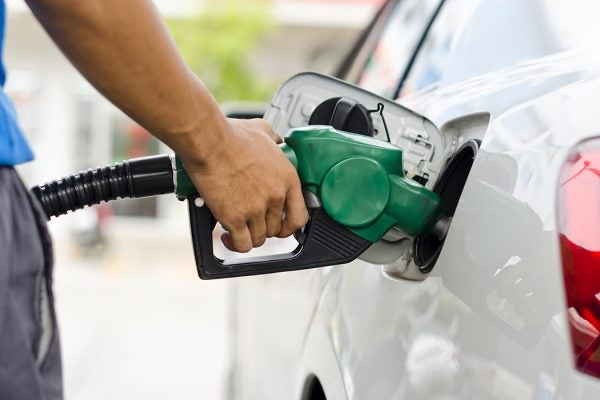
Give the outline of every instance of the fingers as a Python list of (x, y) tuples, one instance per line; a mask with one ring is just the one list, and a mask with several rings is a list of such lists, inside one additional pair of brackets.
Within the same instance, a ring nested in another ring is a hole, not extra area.
[[(221, 237), (224, 244), (229, 250), (239, 252), (245, 252), (250, 251), (252, 247), (259, 247), (263, 245), (268, 237), (274, 237), (279, 234), (282, 226), (283, 207), (284, 199), (276, 199), (266, 213), (256, 213), (252, 219), (248, 223), (246, 229), (238, 229), (230, 233), (225, 234)], [(249, 234), (250, 242), (248, 239)]]
[(245, 253), (249, 251), (253, 248), (253, 240), (248, 226), (245, 226), (234, 229), (228, 229), (227, 233), (223, 234), (221, 238), (223, 243), (229, 250), (242, 253)]
[(249, 222), (248, 226), (250, 233), (253, 247), (258, 247), (264, 244), (266, 239), (267, 229), (265, 218), (264, 214), (262, 217), (255, 218)]
[(275, 143), (279, 144), (283, 143), (283, 139), (278, 134), (274, 132), (270, 123), (263, 119), (255, 119), (256, 123), (261, 125), (262, 131), (268, 134), (268, 135)]
[(283, 143), (283, 139), (276, 133), (271, 129), (268, 130), (269, 135), (275, 142), (275, 143), (279, 144)]
[(233, 227), (224, 228), (229, 232), (222, 235), (221, 238), (223, 243), (229, 250), (242, 253), (249, 252), (252, 248), (262, 246), (266, 240), (267, 234), (267, 225), (265, 212), (253, 212), (250, 220), (246, 223), (237, 224)]
[(308, 219), (308, 212), (306, 208), (300, 185), (295, 185), (289, 190), (285, 205), (286, 215), (281, 230), (277, 236), (281, 238), (288, 237), (294, 233), (307, 223)]
[(224, 233), (221, 237), (223, 243), (229, 250), (244, 253), (249, 251), (254, 247), (259, 247), (263, 245), (268, 237), (278, 237), (282, 238), (287, 237), (294, 233), (307, 223), (308, 218), (308, 214), (304, 204), (304, 200), (300, 189), (291, 188), (285, 201), (286, 207), (286, 213), (285, 220), (283, 220), (283, 203), (279, 203), (269, 208), (264, 216), (257, 215), (248, 222), (247, 226)]
[(229, 118), (228, 121), (244, 129), (248, 133), (257, 133), (266, 135), (276, 143), (279, 144), (283, 143), (283, 139), (278, 134), (274, 132), (271, 124), (267, 121), (261, 118), (247, 119), (241, 119)]
[(283, 213), (283, 204), (275, 207), (269, 208), (266, 215), (266, 227), (267, 231), (266, 233), (268, 238), (277, 236), (280, 232), (282, 227)]

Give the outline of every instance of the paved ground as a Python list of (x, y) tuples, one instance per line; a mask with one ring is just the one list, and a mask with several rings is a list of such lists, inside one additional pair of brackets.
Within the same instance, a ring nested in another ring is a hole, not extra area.
[(71, 245), (58, 237), (56, 280), (57, 305), (62, 331), (66, 394), (68, 400), (143, 399), (203, 399), (218, 400), (224, 398), (225, 379), (229, 356), (227, 345), (227, 302), (228, 282), (203, 282), (197, 278), (190, 248), (183, 244), (183, 251), (159, 238), (165, 234), (160, 232), (151, 232), (157, 239), (128, 240), (126, 247), (114, 246), (102, 259), (77, 257)]

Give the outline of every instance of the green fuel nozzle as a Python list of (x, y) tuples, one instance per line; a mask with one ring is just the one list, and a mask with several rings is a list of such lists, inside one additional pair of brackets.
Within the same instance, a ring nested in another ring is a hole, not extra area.
[(392, 228), (396, 227), (409, 236), (415, 236), (428, 232), (441, 217), (443, 208), (440, 198), (433, 192), (404, 176), (402, 150), (392, 144), (366, 136), (342, 132), (328, 126), (313, 126), (294, 130), (286, 137), (283, 149), (291, 162), (295, 165), (304, 188), (317, 196), (326, 212), (332, 219), (345, 226), (357, 235), (372, 242), (378, 241)]
[(450, 221), (442, 219), (443, 205), (438, 195), (404, 176), (402, 150), (392, 144), (366, 136), (339, 131), (329, 126), (310, 126), (291, 130), (281, 147), (287, 158), (296, 168), (305, 193), (309, 215), (308, 224), (294, 236), (298, 242), (298, 247), (292, 253), (230, 260), (221, 260), (214, 256), (212, 233), (215, 221), (209, 209), (201, 202), (180, 161), (176, 161), (177, 167), (176, 191), (179, 199), (188, 199), (193, 243), (199, 276), (203, 279), (225, 278), (304, 269), (347, 263), (359, 257), (375, 242), (379, 241), (392, 228), (400, 229), (407, 237), (419, 236), (430, 232), (442, 240)]
[[(281, 147), (287, 158), (296, 168), (304, 189), (315, 195), (325, 211), (333, 220), (346, 227), (362, 238), (371, 242), (377, 242), (391, 229), (395, 227), (409, 236), (417, 236), (428, 232), (442, 216), (443, 207), (439, 195), (404, 176), (402, 150), (390, 143), (362, 135), (343, 132), (328, 126), (308, 126), (290, 131)], [(185, 199), (196, 192), (180, 161), (177, 161), (177, 196), (181, 199)]]

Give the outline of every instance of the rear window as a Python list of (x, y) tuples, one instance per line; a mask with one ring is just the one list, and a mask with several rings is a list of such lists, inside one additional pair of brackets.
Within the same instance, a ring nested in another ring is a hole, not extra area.
[(556, 0), (446, 0), (441, 12), (431, 29), (400, 92), (400, 98), (433, 85), (446, 85), (456, 83), (490, 72), (506, 68), (525, 61), (576, 48), (590, 48), (596, 51), (600, 34), (600, 3), (596, 0), (576, 0), (572, 1)]
[(358, 79), (357, 84), (368, 90), (386, 97), (390, 97), (394, 94), (400, 79), (409, 61), (424, 30), (440, 0), (402, 0), (396, 7), (388, 21), (373, 51), (369, 57)]
[(458, 36), (459, 32), (465, 24), (466, 20), (470, 15), (476, 0), (446, 0), (439, 14), (427, 36), (403, 85), (400, 92), (400, 97), (419, 91), (438, 82), (441, 78), (446, 69), (455, 40)]

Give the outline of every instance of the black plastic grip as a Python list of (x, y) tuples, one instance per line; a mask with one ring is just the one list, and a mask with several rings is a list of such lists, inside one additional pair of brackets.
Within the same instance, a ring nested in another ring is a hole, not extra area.
[(363, 253), (372, 243), (356, 235), (345, 227), (334, 221), (320, 208), (309, 210), (310, 218), (300, 238), (301, 243), (292, 253), (269, 256), (262, 256), (236, 259), (232, 261), (218, 259), (214, 254), (212, 232), (216, 222), (212, 214), (207, 206), (196, 207), (195, 197), (188, 200), (192, 238), (198, 273), (201, 279), (213, 279), (246, 276), (313, 268), (346, 263), (355, 259)]

